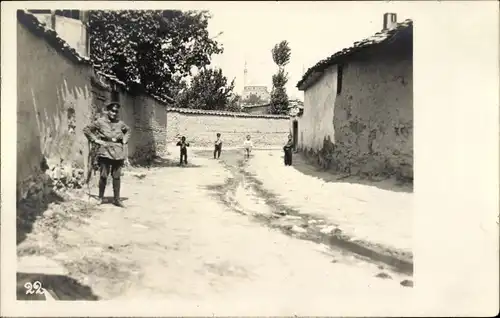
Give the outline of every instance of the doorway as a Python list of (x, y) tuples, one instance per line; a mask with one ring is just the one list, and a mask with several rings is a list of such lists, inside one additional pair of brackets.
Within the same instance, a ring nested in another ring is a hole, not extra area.
[(298, 121), (296, 120), (294, 120), (293, 123), (292, 135), (293, 139), (293, 147), (295, 152), (297, 151), (298, 137)]

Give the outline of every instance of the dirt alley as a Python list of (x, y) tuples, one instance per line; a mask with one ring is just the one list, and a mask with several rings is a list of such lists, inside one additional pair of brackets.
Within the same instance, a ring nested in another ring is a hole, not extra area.
[[(245, 163), (238, 152), (224, 152), (221, 160), (214, 160), (208, 152), (191, 153), (189, 167), (178, 167), (175, 161), (164, 160), (161, 167), (128, 169), (123, 178), (122, 195), (127, 208), (121, 209), (109, 204), (98, 206), (89, 203), (80, 211), (61, 217), (64, 212), (50, 209), (36, 222), (33, 230), (18, 247), (18, 279), (30, 279), (31, 272), (61, 300), (155, 299), (198, 303), (222, 300), (228, 304), (252, 300), (256, 302), (272, 299), (272, 305), (283, 310), (307, 305), (307, 299), (332, 299), (340, 295), (373, 296), (380, 294), (393, 297), (395, 302), (413, 290), (400, 284), (405, 280), (412, 280), (411, 276), (337, 248), (301, 238), (304, 232), (296, 227), (276, 224), (276, 207), (270, 206), (264, 194), (252, 190), (244, 176)], [(56, 226), (46, 226), (56, 218), (65, 219)], [(293, 221), (293, 217), (285, 218), (278, 222)], [(105, 195), (111, 195), (112, 191), (109, 185)], [(322, 304), (327, 308), (332, 305), (327, 301)], [(85, 201), (87, 197), (74, 198)]]

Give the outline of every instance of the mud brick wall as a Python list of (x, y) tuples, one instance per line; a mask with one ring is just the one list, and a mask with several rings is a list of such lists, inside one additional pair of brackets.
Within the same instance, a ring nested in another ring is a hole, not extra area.
[(332, 122), (334, 115), (334, 107), (336, 98), (337, 82), (337, 67), (334, 66), (326, 70), (321, 80), (320, 80), (310, 87), (304, 92), (304, 108), (303, 115), (298, 118), (298, 148), (307, 150), (318, 151), (322, 149), (324, 139), (327, 138), (334, 140), (334, 128)]
[(391, 175), (409, 179), (413, 179), (413, 88), (412, 59), (411, 48), (397, 49), (388, 46), (386, 51), (379, 51), (378, 54), (344, 64), (340, 95), (337, 95), (337, 65), (333, 66), (324, 73), (320, 80), (305, 91), (305, 105), (304, 114), (298, 118), (298, 146), (310, 158), (322, 167), (357, 175)]
[(88, 153), (87, 141), (81, 129), (90, 121), (91, 90), (90, 77), (91, 70), (88, 65), (74, 63), (59, 53), (42, 38), (35, 35), (23, 25), (18, 23), (17, 28), (17, 144), (17, 180), (18, 198), (26, 196), (28, 190), (36, 185), (40, 191), (44, 187), (37, 183), (46, 178), (39, 178), (46, 164), (50, 165), (70, 162), (83, 169)]
[[(132, 136), (128, 148), (129, 157), (139, 163), (165, 151), (167, 138), (166, 129), (166, 104), (150, 96), (137, 96), (133, 94), (117, 81), (105, 76), (98, 78), (107, 88), (95, 86), (95, 75), (88, 60), (81, 60), (70, 53), (71, 48), (57, 34), (48, 32), (38, 25), (36, 20), (30, 20), (30, 14), (17, 14), (23, 23), (17, 23), (17, 162), (17, 181), (16, 185), (18, 200), (35, 196), (41, 198), (51, 190), (57, 170), (65, 170), (72, 181), (76, 178), (82, 183), (83, 171), (88, 170), (88, 142), (83, 133), (83, 128), (91, 122), (94, 115), (102, 112), (102, 107), (111, 100), (111, 86), (119, 90), (119, 101), (122, 105), (120, 117), (132, 129)], [(61, 45), (65, 47), (65, 52), (61, 52)], [(96, 99), (97, 95), (104, 100)]]
[[(350, 169), (351, 173), (368, 173), (377, 171), (383, 174), (396, 175), (400, 177), (413, 178), (413, 120), (412, 61), (405, 59), (396, 60), (387, 58), (382, 58), (377, 61), (351, 64), (344, 70), (346, 84), (343, 93), (338, 97), (333, 124), (335, 128), (335, 137), (339, 144), (333, 160), (339, 162), (338, 167), (345, 169)], [(351, 84), (358, 81), (366, 84), (359, 88)]]
[(289, 133), (289, 118), (286, 116), (254, 116), (235, 113), (232, 116), (212, 114), (210, 112), (184, 113), (178, 111), (170, 110), (167, 113), (167, 140), (171, 148), (177, 141), (179, 136), (186, 136), (192, 147), (212, 147), (216, 137), (216, 133), (221, 133), (223, 140), (223, 147), (241, 147), (247, 134), (251, 135), (255, 147), (279, 147), (285, 144)]
[(150, 160), (153, 156), (160, 156), (166, 152), (167, 132), (167, 120), (166, 105), (148, 96), (140, 96), (134, 97), (125, 93), (121, 95), (121, 100), (123, 109), (121, 117), (124, 121), (131, 129), (132, 134), (128, 147), (128, 155), (132, 161), (139, 163)]

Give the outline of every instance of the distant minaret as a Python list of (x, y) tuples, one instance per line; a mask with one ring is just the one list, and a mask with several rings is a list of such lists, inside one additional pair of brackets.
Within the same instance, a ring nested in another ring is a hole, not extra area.
[(244, 89), (247, 85), (247, 81), (248, 73), (247, 67), (247, 63), (245, 60), (244, 71), (244, 78), (243, 83)]

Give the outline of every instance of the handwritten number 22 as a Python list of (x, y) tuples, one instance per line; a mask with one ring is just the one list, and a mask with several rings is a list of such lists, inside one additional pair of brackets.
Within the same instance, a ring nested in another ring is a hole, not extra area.
[(36, 281), (32, 284), (29, 282), (27, 282), (24, 286), (26, 289), (26, 294), (44, 294), (45, 290), (46, 289), (42, 288), (42, 284), (38, 281)]

